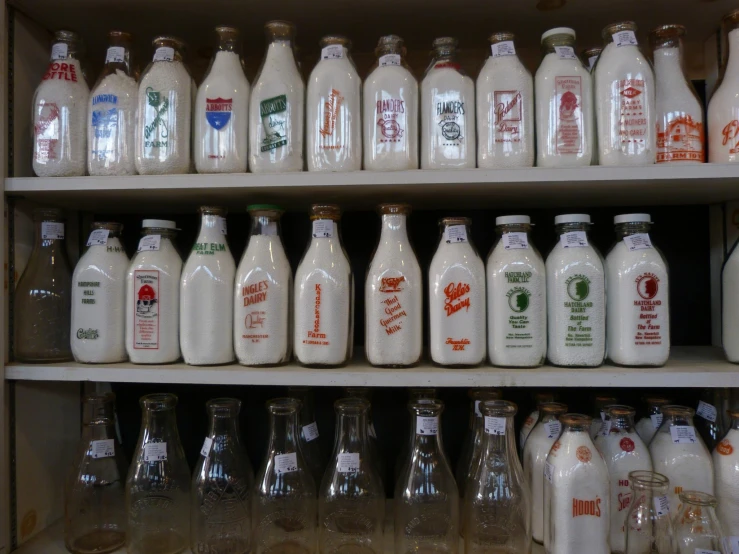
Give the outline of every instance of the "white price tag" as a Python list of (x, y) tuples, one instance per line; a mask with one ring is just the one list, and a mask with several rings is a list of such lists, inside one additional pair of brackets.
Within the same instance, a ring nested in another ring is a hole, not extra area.
[(146, 235), (140, 238), (137, 252), (148, 251), (157, 251), (160, 249), (161, 239), (161, 235)]
[(654, 497), (653, 499), (655, 512), (657, 516), (663, 516), (669, 514), (669, 501), (668, 496), (664, 496)]
[(153, 58), (154, 61), (173, 61), (174, 57), (174, 49), (169, 47), (158, 47), (155, 52)]
[(59, 240), (65, 238), (65, 224), (62, 222), (51, 222), (43, 221), (41, 227), (42, 239), (51, 240)]
[(485, 416), (484, 426), (486, 434), (497, 435), (501, 435), (501, 436), (506, 434), (506, 419), (504, 418), (489, 416)]
[(492, 56), (495, 57), (507, 56), (516, 55), (515, 45), (514, 45), (513, 41), (503, 41), (491, 45)]
[(528, 238), (527, 233), (523, 232), (510, 232), (502, 235), (502, 239), (504, 246), (504, 250), (517, 249), (529, 249)]
[(269, 236), (276, 236), (277, 234), (277, 223), (275, 222), (270, 222), (268, 223), (263, 225), (262, 228), (262, 235)]
[(739, 536), (734, 536), (730, 537), (725, 537), (723, 543), (724, 541), (724, 547), (727, 554), (739, 554)]
[(226, 218), (222, 217), (218, 217), (217, 220), (216, 224), (216, 228), (217, 228), (223, 236), (227, 235), (227, 223)]
[(583, 247), (587, 247), (589, 245), (587, 237), (587, 233), (584, 231), (570, 231), (572, 232), (567, 232), (560, 235), (560, 242), (563, 248)]
[(379, 64), (381, 67), (390, 66), (401, 66), (401, 56), (398, 54), (387, 54), (379, 57)]
[(107, 229), (94, 229), (90, 234), (87, 242), (87, 246), (100, 245), (106, 245), (109, 235), (110, 231)]
[(339, 453), (338, 458), (338, 468), (340, 473), (355, 473), (359, 471), (360, 467), (360, 460), (359, 453), (348, 453)]
[(638, 43), (634, 32), (629, 30), (624, 30), (626, 31), (621, 31), (612, 35), (613, 40), (617, 47), (628, 46), (636, 46)]
[(696, 548), (694, 552), (694, 554), (722, 554), (720, 551), (705, 549), (700, 548)]
[(51, 53), (51, 58), (53, 61), (66, 59), (68, 56), (68, 45), (65, 43), (57, 43), (52, 46)]
[(466, 231), (466, 225), (452, 225), (445, 227), (444, 233), (444, 239), (447, 244), (452, 243), (462, 243), (468, 241)]
[(319, 433), (317, 425), (318, 423), (314, 422), (302, 427), (302, 431), (304, 437), (307, 442), (311, 442), (319, 437)]
[(106, 63), (125, 63), (125, 48), (121, 47), (112, 46), (107, 49), (106, 58)]
[(114, 439), (106, 439), (102, 440), (96, 440), (91, 442), (92, 450), (92, 458), (96, 459), (112, 457), (115, 455), (115, 443)]
[(288, 454), (275, 455), (275, 473), (278, 475), (294, 472), (298, 470), (297, 463), (297, 457), (296, 453), (286, 453)]
[(419, 435), (438, 435), (438, 424), (439, 422), (438, 417), (417, 417), (416, 434)]
[(546, 479), (551, 483), (553, 484), (554, 476), (554, 465), (548, 462), (545, 462), (544, 474)]
[(654, 429), (658, 429), (661, 426), (663, 418), (663, 414), (659, 413), (661, 414), (654, 414), (650, 415), (650, 418), (652, 422)]
[(601, 433), (603, 436), (607, 436), (610, 432), (612, 427), (612, 420), (604, 420), (601, 429)]
[(551, 439), (554, 438), (554, 439), (558, 438), (561, 432), (561, 423), (558, 421), (550, 421), (550, 422), (543, 423), (547, 433), (547, 438)]
[(148, 443), (144, 445), (144, 461), (148, 462), (167, 461), (167, 442), (157, 442), (155, 443)]
[(650, 238), (648, 233), (638, 233), (636, 234), (630, 235), (623, 238), (625, 244), (629, 251), (634, 251), (644, 249), (649, 249), (653, 248)]
[(209, 457), (208, 456), (211, 450), (213, 441), (211, 437), (205, 437), (204, 442), (201, 448), (200, 453), (200, 454), (205, 457)]
[(321, 59), (325, 60), (332, 59), (342, 59), (344, 56), (344, 49), (342, 45), (338, 44), (334, 44), (322, 48)]
[(555, 46), (554, 48), (560, 59), (568, 59), (577, 60), (578, 58), (574, 51), (573, 47), (567, 46)]
[(717, 416), (717, 409), (712, 405), (703, 401), (699, 401), (698, 408), (697, 406), (696, 414), (705, 419), (711, 422), (716, 422)]
[(682, 426), (674, 425), (670, 427), (670, 431), (672, 438), (673, 444), (692, 444), (697, 443), (695, 428), (692, 426)]
[(591, 71), (599, 57), (600, 56), (596, 55), (594, 56), (590, 56), (588, 59), (588, 69)]
[(329, 219), (316, 219), (318, 220), (313, 220), (312, 225), (313, 229), (312, 234), (313, 238), (332, 238), (334, 235), (334, 221)]

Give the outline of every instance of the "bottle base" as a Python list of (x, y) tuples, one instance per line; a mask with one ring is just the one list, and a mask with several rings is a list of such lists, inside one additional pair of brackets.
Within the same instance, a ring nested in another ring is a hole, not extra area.
[(16, 354), (13, 361), (18, 362), (36, 364), (55, 363), (70, 362), (75, 360), (71, 354), (67, 355), (63, 355), (45, 358), (38, 357), (34, 356), (25, 356)]
[(67, 549), (73, 554), (103, 554), (112, 552), (122, 547), (125, 543), (125, 533), (120, 531), (100, 529), (95, 529), (80, 537), (73, 539), (70, 543), (66, 544)]

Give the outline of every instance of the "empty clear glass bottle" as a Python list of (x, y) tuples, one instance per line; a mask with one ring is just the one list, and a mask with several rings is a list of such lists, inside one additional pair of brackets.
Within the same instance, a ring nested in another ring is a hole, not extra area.
[(27, 265), (16, 286), (14, 312), (14, 356), (16, 361), (34, 363), (72, 361), (70, 342), (71, 296), (71, 280), (72, 272), (67, 258), (65, 246), (65, 219), (60, 211), (55, 209), (35, 209), (34, 214), (34, 246)]
[(300, 439), (302, 452), (306, 462), (310, 469), (317, 487), (319, 486), (325, 470), (326, 462), (320, 447), (319, 432), (315, 414), (313, 388), (305, 386), (294, 386), (288, 388), (288, 396), (297, 399), (301, 402), (301, 408), (299, 414)]
[(408, 404), (412, 418), (410, 434), (412, 444), (409, 460), (395, 486), (394, 503), (394, 552), (399, 554), (412, 553), (457, 553), (459, 544), (459, 502), (456, 483), (443, 447), (440, 419), (444, 408), (443, 401), (433, 400), (429, 402)]
[[(408, 388), (408, 405), (415, 403), (432, 403), (436, 397), (436, 388), (414, 388)], [(409, 439), (408, 443), (400, 453), (396, 460), (394, 471), (394, 477), (393, 484), (397, 482), (406, 465), (410, 460), (410, 454), (412, 450), (414, 437), (413, 435), (409, 435)]]
[(252, 550), (253, 554), (313, 554), (316, 548), (316, 486), (301, 449), (299, 436), (298, 417), (301, 402), (293, 398), (277, 398), (267, 402), (270, 425), (270, 437), (265, 458), (257, 475), (252, 514), (253, 521)]
[(114, 551), (125, 544), (126, 520), (124, 484), (127, 462), (120, 447), (116, 442), (114, 411), (115, 397), (113, 393), (86, 395), (83, 399), (83, 431), (65, 490), (65, 547), (74, 554), (101, 554)]
[(385, 459), (381, 452), (373, 420), (371, 405), (373, 390), (369, 387), (345, 387), (344, 391), (347, 397), (353, 397), (362, 398), (370, 403), (370, 408), (366, 418), (367, 432), (369, 439), (371, 454), (376, 468), (383, 479), (385, 475)]
[(671, 554), (675, 552), (675, 543), (673, 527), (667, 495), (669, 487), (669, 480), (664, 475), (650, 471), (638, 470), (629, 473), (628, 478), (631, 488), (631, 505), (625, 520), (626, 545), (625, 550), (626, 554)]
[(382, 480), (372, 459), (369, 438), (367, 432), (367, 419), (371, 405), (366, 399), (354, 397), (337, 400), (334, 405), (337, 416), (334, 450), (322, 482), (319, 497), (319, 551), (323, 554), (343, 553), (360, 554), (380, 554), (383, 550), (383, 532), (385, 508), (385, 495)]
[(675, 535), (677, 547), (676, 554), (706, 554), (711, 553), (730, 554), (724, 547), (722, 530), (715, 511), (718, 501), (713, 495), (696, 491), (684, 491), (679, 495), (682, 506), (674, 521), (675, 527)]
[(128, 531), (126, 545), (129, 554), (176, 554), (181, 552), (189, 545), (191, 475), (179, 437), (176, 418), (177, 397), (173, 394), (151, 394), (141, 397), (142, 423), (136, 449), (126, 482), (126, 507), (128, 514)]
[(205, 403), (209, 419), (208, 429), (193, 476), (191, 514), (191, 546), (193, 553), (210, 553), (245, 554), (250, 552), (251, 528), (251, 495), (254, 479), (253, 470), (244, 446), (239, 435), (239, 416), (241, 401), (230, 398), (218, 398)]

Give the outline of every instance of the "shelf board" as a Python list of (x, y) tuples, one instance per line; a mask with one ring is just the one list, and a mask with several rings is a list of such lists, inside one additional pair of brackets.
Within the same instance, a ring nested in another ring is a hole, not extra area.
[(438, 368), (425, 361), (415, 368), (399, 369), (374, 368), (359, 358), (344, 368), (324, 369), (306, 368), (293, 364), (268, 368), (251, 368), (238, 365), (210, 366), (189, 366), (183, 363), (167, 365), (140, 365), (128, 363), (98, 365), (73, 363), (41, 364), (11, 364), (6, 366), (5, 377), (9, 380), (75, 381), (199, 384), (267, 385), (358, 386), (406, 387), (411, 386), (456, 387), (494, 386), (503, 387), (735, 387), (739, 376), (739, 366), (725, 362), (721, 349), (710, 347), (675, 347), (667, 365), (661, 368), (625, 368), (606, 365), (595, 369), (543, 367), (532, 369), (497, 368), (486, 366), (469, 369)]

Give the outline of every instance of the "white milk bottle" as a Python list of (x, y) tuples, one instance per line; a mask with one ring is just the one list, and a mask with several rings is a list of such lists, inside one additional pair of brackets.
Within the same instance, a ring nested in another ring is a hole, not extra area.
[(722, 343), (727, 360), (733, 363), (739, 363), (739, 248), (735, 247), (731, 253), (723, 268), (722, 277)]
[(648, 447), (636, 432), (633, 421), (635, 410), (628, 406), (613, 405), (608, 407), (608, 425), (604, 427), (603, 434), (597, 438), (595, 444), (602, 455), (608, 468), (610, 481), (610, 512), (611, 516), (610, 533), (610, 545), (612, 553), (625, 553), (625, 519), (632, 501), (632, 492), (629, 480), (629, 472), (637, 470), (652, 471), (652, 463)]
[(430, 326), (429, 339), (432, 360), (437, 364), (452, 366), (466, 366), (481, 364), (486, 354), (485, 266), (471, 241), (470, 229), (471, 223), (469, 218), (447, 217), (439, 221), (441, 232), (439, 243), (429, 268), (429, 320)]
[(558, 418), (563, 427), (562, 434), (553, 445), (545, 463), (544, 484), (544, 544), (547, 554), (610, 554), (609, 539), (610, 517), (608, 468), (589, 437), (590, 417), (579, 414), (565, 414)]
[(728, 56), (722, 81), (710, 100), (708, 108), (708, 141), (709, 163), (730, 163), (739, 162), (739, 98), (736, 93), (739, 82), (739, 10), (735, 10), (722, 18), (722, 31), (728, 42)]
[(653, 51), (656, 86), (656, 108), (657, 140), (656, 163), (701, 163), (705, 161), (703, 111), (693, 86), (687, 78), (684, 70), (683, 55), (683, 37), (686, 31), (682, 25), (663, 25), (650, 31), (650, 41)]
[(294, 307), (294, 348), (296, 360), (303, 365), (314, 366), (341, 366), (351, 358), (353, 345), (353, 319), (354, 283), (352, 270), (340, 237), (339, 223), (341, 216), (339, 207), (335, 205), (313, 205), (311, 209), (312, 237), (295, 275)]
[(284, 210), (278, 206), (264, 204), (247, 207), (252, 220), (249, 238), (245, 251), (238, 266), (235, 285), (233, 330), (235, 352), (240, 364), (251, 366), (276, 365), (286, 363), (290, 359), (292, 339), (291, 333), (292, 271), (281, 240), (280, 219)]
[(494, 366), (513, 367), (537, 367), (543, 364), (547, 349), (546, 280), (545, 265), (539, 253), (530, 240), (531, 223), (528, 216), (515, 215), (496, 217), (496, 230), (498, 237), (487, 260), (488, 349), (490, 361)]
[(72, 277), (71, 340), (71, 349), (76, 361), (84, 363), (112, 363), (126, 361), (125, 318), (126, 275), (128, 270), (129, 260), (120, 239), (123, 226), (118, 223), (93, 223), (91, 233), (87, 241), (88, 248), (77, 264)]
[(353, 171), (361, 169), (362, 160), (361, 93), (362, 83), (350, 54), (351, 43), (345, 36), (331, 35), (320, 39), (321, 57), (311, 73), (307, 87), (306, 112), (306, 158), (308, 171)]
[(365, 170), (401, 170), (418, 168), (419, 133), (418, 122), (418, 84), (405, 60), (405, 48), (400, 37), (393, 35), (380, 37), (375, 53), (378, 59), (370, 70), (363, 87), (363, 150)]
[(477, 78), (476, 89), (477, 149), (477, 163), (480, 168), (499, 168), (532, 167), (535, 159), (534, 88), (532, 76), (517, 56), (512, 33), (500, 32), (488, 37), (491, 45), (491, 56), (487, 58)]
[(590, 435), (591, 439), (596, 440), (598, 435), (601, 433), (604, 423), (607, 418), (607, 414), (606, 407), (612, 405), (618, 404), (618, 399), (613, 396), (598, 395), (594, 397), (594, 409), (591, 421)]
[(575, 30), (568, 28), (554, 28), (544, 33), (541, 39), (544, 55), (535, 77), (537, 156), (536, 165), (542, 167), (570, 167), (591, 165), (594, 151), (595, 116), (593, 106), (592, 81), (589, 69), (585, 67), (575, 52)]
[(555, 217), (555, 228), (559, 239), (546, 260), (548, 316), (548, 358), (552, 365), (570, 367), (599, 367), (605, 358), (606, 299), (605, 292), (605, 273), (603, 261), (599, 252), (590, 242), (588, 234), (591, 224), (590, 216), (585, 214), (568, 214)]
[(649, 234), (652, 219), (648, 214), (625, 214), (614, 217), (617, 239), (606, 259), (607, 315), (607, 351), (609, 359), (617, 365), (630, 366), (662, 366), (668, 361), (670, 349), (669, 286), (667, 264), (661, 252), (653, 246)]
[(178, 360), (180, 356), (179, 325), (181, 258), (173, 243), (177, 229), (174, 221), (148, 219), (142, 221), (142, 237), (139, 242), (138, 249), (131, 262), (126, 279), (126, 347), (131, 363), (156, 364), (172, 363)]
[(365, 283), (365, 348), (367, 359), (371, 365), (398, 367), (413, 365), (420, 360), (422, 352), (423, 324), (423, 279), (421, 269), (408, 238), (407, 227), (407, 218), (411, 211), (410, 206), (405, 204), (381, 204), (378, 209), (382, 219), (382, 229), (378, 244), (369, 266)]
[(729, 414), (732, 419), (729, 431), (713, 451), (713, 463), (715, 475), (715, 482), (716, 496), (719, 500), (717, 512), (725, 536), (739, 538), (739, 410), (729, 410)]
[(267, 41), (267, 50), (254, 82), (249, 103), (249, 168), (254, 173), (303, 171), (303, 142), (305, 86), (294, 55), (295, 26), (291, 22), (281, 21), (269, 21), (265, 26)]
[(543, 403), (548, 402), (555, 402), (555, 395), (552, 393), (546, 393), (538, 392), (533, 395), (535, 409), (528, 415), (523, 424), (519, 433), (519, 453), (522, 458), (527, 438), (531, 431), (538, 421), (539, 415), (538, 406)]
[(558, 418), (567, 412), (567, 405), (558, 403), (549, 402), (539, 404), (538, 409), (539, 417), (529, 435), (523, 450), (523, 460), (524, 478), (531, 492), (532, 501), (530, 505), (531, 512), (530, 516), (532, 535), (533, 540), (539, 544), (543, 544), (544, 538), (544, 477), (546, 460), (552, 446), (559, 437), (561, 432), (561, 425)]
[(652, 439), (661, 425), (663, 417), (660, 408), (671, 403), (668, 399), (660, 397), (651, 397), (644, 398), (647, 406), (647, 414), (636, 422), (635, 429), (646, 445), (650, 445)]
[(239, 33), (236, 28), (220, 26), (215, 29), (218, 36), (218, 45), (205, 76), (197, 92), (194, 119), (193, 156), (197, 173), (230, 173), (247, 172), (247, 136), (250, 87), (242, 65)]
[(475, 88), (473, 80), (463, 71), (457, 59), (457, 40), (448, 36), (433, 40), (433, 58), (424, 76), (421, 86), (421, 169), (475, 168), (476, 162), (476, 139), (474, 106)]
[(592, 47), (582, 50), (581, 57), (592, 76), (593, 69), (601, 54), (604, 48), (601, 47)]
[(201, 222), (198, 236), (182, 269), (180, 299), (180, 347), (185, 363), (193, 365), (229, 364), (234, 359), (233, 336), (233, 296), (235, 273), (235, 264), (227, 242), (226, 210), (218, 207), (202, 206), (199, 210)]
[(682, 406), (669, 405), (662, 408), (663, 420), (662, 424), (649, 445), (654, 471), (667, 476), (670, 482), (669, 500), (670, 510), (676, 513), (680, 506), (679, 492), (693, 490), (710, 494), (714, 494), (714, 472), (711, 454), (693, 424), (694, 409)]
[(650, 62), (639, 47), (636, 38), (636, 25), (632, 22), (622, 22), (609, 25), (603, 29), (604, 48), (595, 67), (594, 76), (597, 136), (599, 151), (599, 164), (607, 166), (642, 166), (656, 163), (656, 139), (655, 80)]

